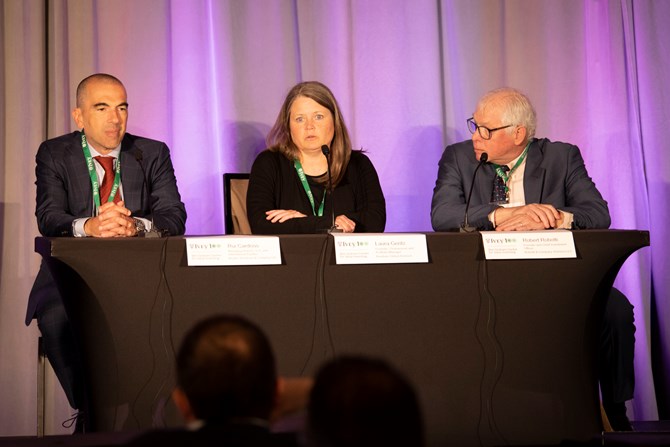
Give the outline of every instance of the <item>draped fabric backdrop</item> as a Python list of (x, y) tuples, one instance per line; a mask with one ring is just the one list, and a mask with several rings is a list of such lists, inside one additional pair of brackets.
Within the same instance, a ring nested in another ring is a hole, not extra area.
[[(611, 207), (612, 228), (651, 230), (651, 245), (627, 260), (616, 282), (635, 304), (637, 387), (629, 415), (639, 420), (669, 419), (670, 359), (670, 266), (665, 252), (670, 243), (667, 223), (670, 219), (670, 111), (670, 1), (597, 0), (327, 0), (0, 0), (0, 220), (2, 257), (0, 267), (0, 435), (35, 434), (36, 326), (23, 326), (26, 299), (40, 262), (32, 243), (36, 235), (34, 157), (40, 141), (75, 130), (71, 117), (77, 82), (94, 71), (114, 74), (126, 84), (130, 103), (129, 132), (166, 141), (170, 146), (180, 189), (188, 212), (187, 235), (223, 234), (222, 173), (249, 171), (289, 87), (302, 80), (320, 80), (331, 88), (340, 102), (355, 147), (366, 149), (380, 175), (388, 206), (387, 231), (430, 231), (429, 211), (439, 158), (446, 144), (469, 138), (465, 124), (481, 94), (499, 86), (513, 86), (527, 93), (538, 110), (538, 136), (575, 143), (580, 146), (590, 173)], [(49, 397), (50, 432), (58, 432), (70, 409), (52, 378)]]

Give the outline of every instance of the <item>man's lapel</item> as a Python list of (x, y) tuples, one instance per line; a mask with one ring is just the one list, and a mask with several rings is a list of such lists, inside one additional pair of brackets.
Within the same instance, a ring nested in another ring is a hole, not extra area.
[(65, 180), (68, 184), (68, 199), (72, 213), (77, 214), (83, 209), (83, 215), (93, 216), (94, 212), (91, 180), (81, 144), (81, 132), (74, 132), (70, 141), (65, 150), (65, 154), (68, 174)]
[(125, 207), (133, 212), (137, 212), (141, 210), (142, 205), (141, 200), (143, 189), (143, 174), (137, 158), (137, 149), (134, 144), (134, 140), (130, 135), (126, 134), (123, 139), (120, 153), (121, 171), (121, 179), (123, 187), (123, 192)]
[(546, 171), (541, 165), (543, 160), (544, 155), (536, 138), (531, 144), (528, 151), (524, 175), (524, 194), (526, 204), (537, 203), (542, 203), (543, 188)]
[[(495, 171), (491, 163), (485, 163), (477, 174), (477, 184), (476, 189), (479, 193), (479, 204), (484, 205), (491, 203), (491, 197), (495, 175)], [(471, 204), (476, 204), (474, 195)]]

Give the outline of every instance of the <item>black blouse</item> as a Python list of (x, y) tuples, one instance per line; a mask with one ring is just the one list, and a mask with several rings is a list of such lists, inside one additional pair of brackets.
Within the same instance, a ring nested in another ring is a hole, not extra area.
[[(335, 203), (334, 216), (345, 215), (356, 223), (355, 232), (384, 232), (386, 217), (385, 201), (376, 171), (368, 157), (359, 151), (353, 151), (343, 179), (333, 192), (332, 198), (328, 195), (325, 202), (323, 216), (314, 216), (310, 202), (292, 162), (279, 152), (265, 150), (258, 155), (252, 167), (247, 198), (247, 214), (253, 234), (288, 234), (317, 233), (329, 229), (332, 224), (332, 204)], [(294, 218), (282, 223), (272, 223), (266, 219), (265, 212), (274, 209), (296, 210), (308, 216), (304, 218)], [(318, 209), (322, 194), (315, 196), (315, 205)]]

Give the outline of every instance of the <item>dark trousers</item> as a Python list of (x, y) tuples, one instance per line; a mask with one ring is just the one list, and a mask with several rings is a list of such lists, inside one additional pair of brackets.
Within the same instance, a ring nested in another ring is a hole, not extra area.
[(634, 370), (634, 353), (635, 331), (633, 307), (627, 298), (617, 288), (612, 288), (606, 306), (600, 336), (600, 344), (598, 358), (599, 379), (603, 404), (621, 403), (633, 398), (635, 381)]
[(84, 412), (86, 404), (85, 391), (82, 363), (78, 351), (76, 342), (59, 292), (51, 275), (44, 263), (40, 269), (31, 293), (31, 300), (36, 300), (34, 315), (41, 333), (45, 353), (63, 389), (71, 407)]

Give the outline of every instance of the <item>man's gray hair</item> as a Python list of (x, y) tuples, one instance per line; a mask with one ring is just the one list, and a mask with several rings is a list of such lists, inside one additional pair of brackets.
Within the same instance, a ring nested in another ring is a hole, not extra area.
[[(493, 90), (484, 95), (479, 101), (477, 107), (477, 111), (495, 103), (500, 106), (502, 111), (501, 121), (501, 125), (519, 125), (527, 128), (527, 141), (531, 140), (535, 135), (537, 121), (536, 120), (536, 113), (534, 108), (528, 97), (518, 90), (506, 87)], [(511, 128), (507, 131), (511, 132), (515, 129)]]

